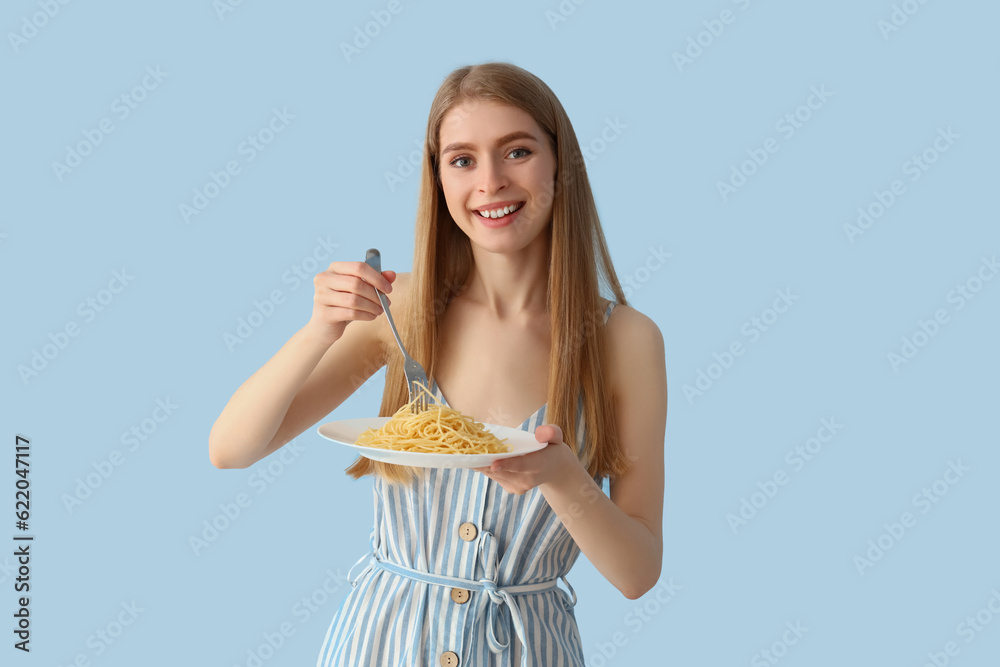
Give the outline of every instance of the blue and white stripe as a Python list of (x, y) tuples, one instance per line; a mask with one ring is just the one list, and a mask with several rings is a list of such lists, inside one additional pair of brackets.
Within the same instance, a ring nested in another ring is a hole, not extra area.
[[(375, 525), (371, 534), (372, 562), (352, 581), (353, 586), (330, 623), (316, 667), (351, 666), (413, 667), (439, 665), (442, 652), (451, 651), (459, 656), (459, 666), (513, 667), (517, 666), (574, 667), (586, 664), (573, 607), (577, 598), (554, 584), (569, 572), (579, 555), (579, 548), (537, 488), (522, 495), (510, 495), (491, 479), (472, 469), (418, 469), (419, 476), (412, 486), (389, 485), (376, 477), (373, 483)], [(531, 432), (544, 423), (546, 406), (542, 406), (519, 427)], [(450, 597), (455, 582), (471, 592), (468, 600), (460, 605)], [(479, 532), (470, 542), (459, 538), (459, 527), (466, 522), (474, 524)], [(582, 447), (584, 434), (583, 413), (578, 411), (576, 450)], [(432, 382), (435, 396), (447, 403), (439, 388)], [(603, 316), (607, 320), (615, 304), (611, 303)]]

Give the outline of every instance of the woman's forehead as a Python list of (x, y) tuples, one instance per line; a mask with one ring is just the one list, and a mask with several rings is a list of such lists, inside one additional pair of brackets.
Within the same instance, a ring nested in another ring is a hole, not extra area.
[(466, 143), (475, 143), (479, 140), (491, 140), (519, 130), (526, 131), (541, 139), (541, 129), (531, 115), (519, 108), (498, 102), (478, 100), (462, 101), (450, 109), (442, 119), (439, 135), (439, 139), (442, 146), (455, 141)]

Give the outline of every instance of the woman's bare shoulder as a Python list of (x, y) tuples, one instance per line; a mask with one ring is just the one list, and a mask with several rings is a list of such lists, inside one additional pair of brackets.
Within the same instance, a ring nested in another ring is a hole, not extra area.
[(659, 327), (650, 317), (630, 306), (617, 304), (612, 311), (606, 326), (606, 337), (608, 349), (609, 367), (613, 384), (617, 387), (627, 381), (637, 366), (661, 364), (665, 354), (663, 337)]
[(608, 320), (608, 336), (626, 342), (637, 337), (653, 338), (660, 337), (660, 327), (647, 315), (637, 310), (631, 306), (627, 306), (619, 303), (615, 305)]

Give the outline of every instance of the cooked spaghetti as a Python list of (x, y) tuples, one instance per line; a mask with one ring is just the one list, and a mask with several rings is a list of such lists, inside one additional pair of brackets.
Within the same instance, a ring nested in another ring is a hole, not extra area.
[[(410, 402), (401, 406), (383, 426), (377, 429), (370, 428), (359, 434), (356, 444), (369, 447), (411, 452), (450, 454), (485, 454), (510, 452), (506, 437), (502, 440), (484, 428), (483, 424), (473, 420), (450, 407), (438, 402), (434, 396), (421, 384), (422, 389)], [(428, 409), (417, 411), (416, 405), (422, 393), (428, 396)]]

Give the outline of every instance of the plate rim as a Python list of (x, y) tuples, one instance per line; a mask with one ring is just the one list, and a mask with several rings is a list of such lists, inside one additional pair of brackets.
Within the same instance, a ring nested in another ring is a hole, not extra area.
[[(388, 421), (393, 417), (360, 417), (329, 421), (317, 426), (316, 431), (322, 438), (349, 448), (372, 461), (379, 461), (414, 467), (437, 468), (467, 468), (486, 467), (496, 460), (521, 456), (538, 451), (546, 447), (549, 443), (534, 441), (531, 448), (523, 451), (471, 454), (427, 452), (407, 452), (369, 447), (343, 441), (323, 433), (323, 429), (335, 424), (347, 424), (351, 422), (364, 422), (370, 424), (364, 428), (372, 428), (371, 421), (376, 421), (375, 429)], [(510, 436), (504, 432), (497, 433), (494, 429), (500, 429), (517, 432), (518, 437), (535, 437), (531, 431), (515, 427), (479, 422), (487, 430), (502, 438)], [(415, 459), (422, 463), (401, 463), (384, 460), (388, 458), (396, 458), (392, 455), (403, 455), (403, 458), (420, 457)], [(377, 458), (366, 455), (372, 452), (381, 452), (386, 454)], [(470, 457), (476, 457), (477, 461), (486, 458), (484, 463), (473, 463)], [(453, 465), (461, 462), (472, 464), (470, 465)]]

